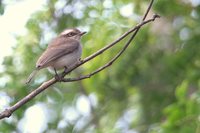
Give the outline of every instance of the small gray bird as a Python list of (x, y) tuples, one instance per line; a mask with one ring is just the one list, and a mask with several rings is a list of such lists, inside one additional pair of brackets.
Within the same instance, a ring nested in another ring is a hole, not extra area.
[(71, 28), (73, 29), (67, 29), (63, 31), (60, 35), (51, 41), (47, 48), (39, 58), (36, 64), (36, 69), (31, 73), (26, 82), (26, 84), (28, 84), (36, 74), (39, 70), (48, 67), (53, 68), (55, 72), (55, 73), (57, 77), (57, 73), (56, 71), (57, 69), (68, 68), (72, 66), (79, 61), (80, 58), (82, 53), (82, 47), (80, 41), (81, 37), (87, 32), (82, 32), (75, 28)]

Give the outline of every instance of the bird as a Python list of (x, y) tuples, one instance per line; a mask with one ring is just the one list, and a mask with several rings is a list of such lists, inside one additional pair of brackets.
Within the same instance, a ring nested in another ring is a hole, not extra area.
[(44, 68), (47, 68), (54, 69), (56, 78), (58, 76), (57, 71), (58, 70), (63, 68), (66, 69), (74, 65), (78, 62), (80, 61), (80, 59), (82, 52), (82, 46), (80, 42), (81, 38), (86, 32), (81, 32), (79, 29), (75, 28), (69, 28), (67, 29), (66, 29), (62, 32), (55, 38), (51, 41), (46, 49), (41, 55), (38, 60), (37, 60), (35, 69), (34, 70), (30, 75), (26, 81), (26, 84), (30, 83), (32, 79), (36, 74), (38, 71)]

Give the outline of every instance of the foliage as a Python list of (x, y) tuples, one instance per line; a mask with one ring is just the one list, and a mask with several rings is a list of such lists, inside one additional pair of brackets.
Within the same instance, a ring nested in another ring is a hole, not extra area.
[[(200, 15), (199, 17), (200, 6), (178, 0), (171, 1), (165, 0), (155, 1), (154, 12), (161, 14), (162, 18), (153, 24), (147, 26), (140, 31), (136, 38), (126, 52), (111, 67), (89, 79), (83, 81), (71, 83), (60, 83), (50, 88), (35, 98), (30, 102), (15, 112), (9, 120), (3, 120), (0, 125), (0, 131), (5, 132), (20, 131), (19, 124), (25, 116), (29, 109), (36, 104), (45, 105), (47, 112), (47, 126), (42, 130), (46, 132), (100, 132), (112, 133), (125, 132), (146, 132), (155, 133), (159, 132), (170, 133), (187, 133), (200, 132), (200, 124), (199, 119), (200, 105), (199, 101), (200, 95), (199, 89), (200, 85), (200, 60), (200, 49), (199, 45), (200, 25)], [(67, 1), (61, 0), (49, 0), (44, 10), (34, 13), (27, 23), (26, 27), (28, 32), (26, 35), (17, 37), (17, 43), (13, 50), (12, 56), (4, 58), (4, 71), (0, 75), (5, 79), (5, 83), (1, 83), (0, 91), (5, 92), (11, 99), (10, 105), (15, 103), (43, 82), (53, 76), (51, 72), (44, 70), (39, 73), (32, 84), (29, 86), (24, 85), (26, 78), (34, 68), (35, 62), (39, 56), (53, 37), (67, 27), (77, 27), (90, 31), (82, 39), (84, 49), (83, 58), (91, 54), (114, 40), (131, 27), (135, 25), (142, 14), (144, 12), (149, 1), (140, 1), (122, 0), (114, 1), (108, 0), (102, 1), (98, 0), (94, 1), (86, 0), (82, 1), (78, 0), (71, 0)], [(88, 73), (109, 61), (120, 49), (127, 40), (126, 38), (114, 48), (70, 74), (69, 76), (73, 77)], [(89, 110), (85, 113), (78, 108), (78, 103), (81, 98), (86, 100), (89, 104)], [(133, 12), (130, 16), (123, 15), (120, 10), (128, 5), (134, 5)], [(69, 120), (74, 114), (76, 114), (74, 119)], [(70, 109), (73, 114), (67, 113)]]

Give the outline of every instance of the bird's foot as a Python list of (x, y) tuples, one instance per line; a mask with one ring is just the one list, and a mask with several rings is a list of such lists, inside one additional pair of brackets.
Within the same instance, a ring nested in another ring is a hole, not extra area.
[(80, 58), (79, 57), (78, 63), (82, 63), (84, 61)]
[(65, 66), (64, 69), (64, 73), (67, 73), (68, 69), (69, 68)]
[(60, 82), (63, 80), (63, 76), (61, 75), (55, 74), (55, 79)]
[(60, 82), (61, 82), (63, 78), (62, 74), (58, 74), (55, 68), (54, 67), (55, 75), (55, 79)]

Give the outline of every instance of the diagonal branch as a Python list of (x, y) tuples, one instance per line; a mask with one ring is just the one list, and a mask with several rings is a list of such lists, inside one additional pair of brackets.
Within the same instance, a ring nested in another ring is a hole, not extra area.
[[(135, 37), (137, 33), (141, 27), (142, 26), (138, 26), (138, 27), (137, 29), (125, 45), (119, 52), (116, 56), (103, 66), (98, 68), (98, 69), (87, 75), (76, 78), (64, 78), (63, 77), (62, 82), (72, 82), (81, 80), (89, 78), (94, 75), (110, 66), (114, 63), (127, 48)], [(161, 17), (157, 15), (154, 15), (153, 18), (146, 21), (141, 22), (143, 23), (143, 22), (147, 23), (156, 20), (154, 19)]]
[[(146, 18), (153, 4), (154, 0), (150, 0), (152, 1), (150, 2), (148, 7), (142, 19), (142, 22), (136, 26), (125, 33), (113, 42), (111, 44), (107, 45), (93, 54), (89, 56), (77, 64), (73, 67), (69, 69), (68, 70), (68, 71), (62, 73), (62, 78), (66, 77), (64, 76), (66, 75), (81, 65), (89, 61), (89, 60), (93, 60), (92, 59), (106, 51), (106, 50), (110, 48), (122, 40), (126, 37), (131, 33), (135, 31), (137, 35), (138, 30), (144, 25), (147, 23), (148, 23), (153, 20), (148, 21), (150, 20), (145, 21)], [(154, 15), (153, 19), (154, 17), (154, 19), (160, 17), (159, 15)]]
[[(146, 24), (152, 21), (156, 18), (158, 18), (158, 15), (156, 15), (151, 19), (145, 21), (146, 17), (148, 14), (151, 8), (154, 1), (155, 0), (151, 0), (151, 1), (145, 14), (143, 17), (143, 21), (139, 24), (125, 33), (113, 42), (111, 44), (107, 45), (103, 48), (99, 50), (93, 54), (87, 57), (80, 62), (78, 63), (67, 71), (62, 73), (61, 77), (62, 76), (64, 78), (66, 74), (70, 73), (72, 71), (78, 67), (89, 61), (93, 59), (104, 52), (109, 49), (115, 45), (130, 34), (130, 33), (134, 33), (133, 34), (130, 39), (119, 53), (109, 62), (95, 71), (88, 75), (91, 76), (101, 71), (112, 64), (125, 50), (131, 42), (141, 27)], [(15, 104), (12, 106), (6, 109), (2, 112), (0, 114), (0, 119), (7, 118), (5, 117), (10, 117), (14, 111), (15, 111), (28, 102), (43, 91), (47, 89), (51, 86), (59, 81), (54, 78), (51, 79), (45, 82), (36, 89), (23, 98)], [(88, 76), (86, 75), (84, 79), (84, 76), (82, 77), (83, 78), (78, 80), (86, 79), (85, 78)], [(73, 80), (74, 79), (69, 79), (72, 80), (67, 82), (72, 82)]]

